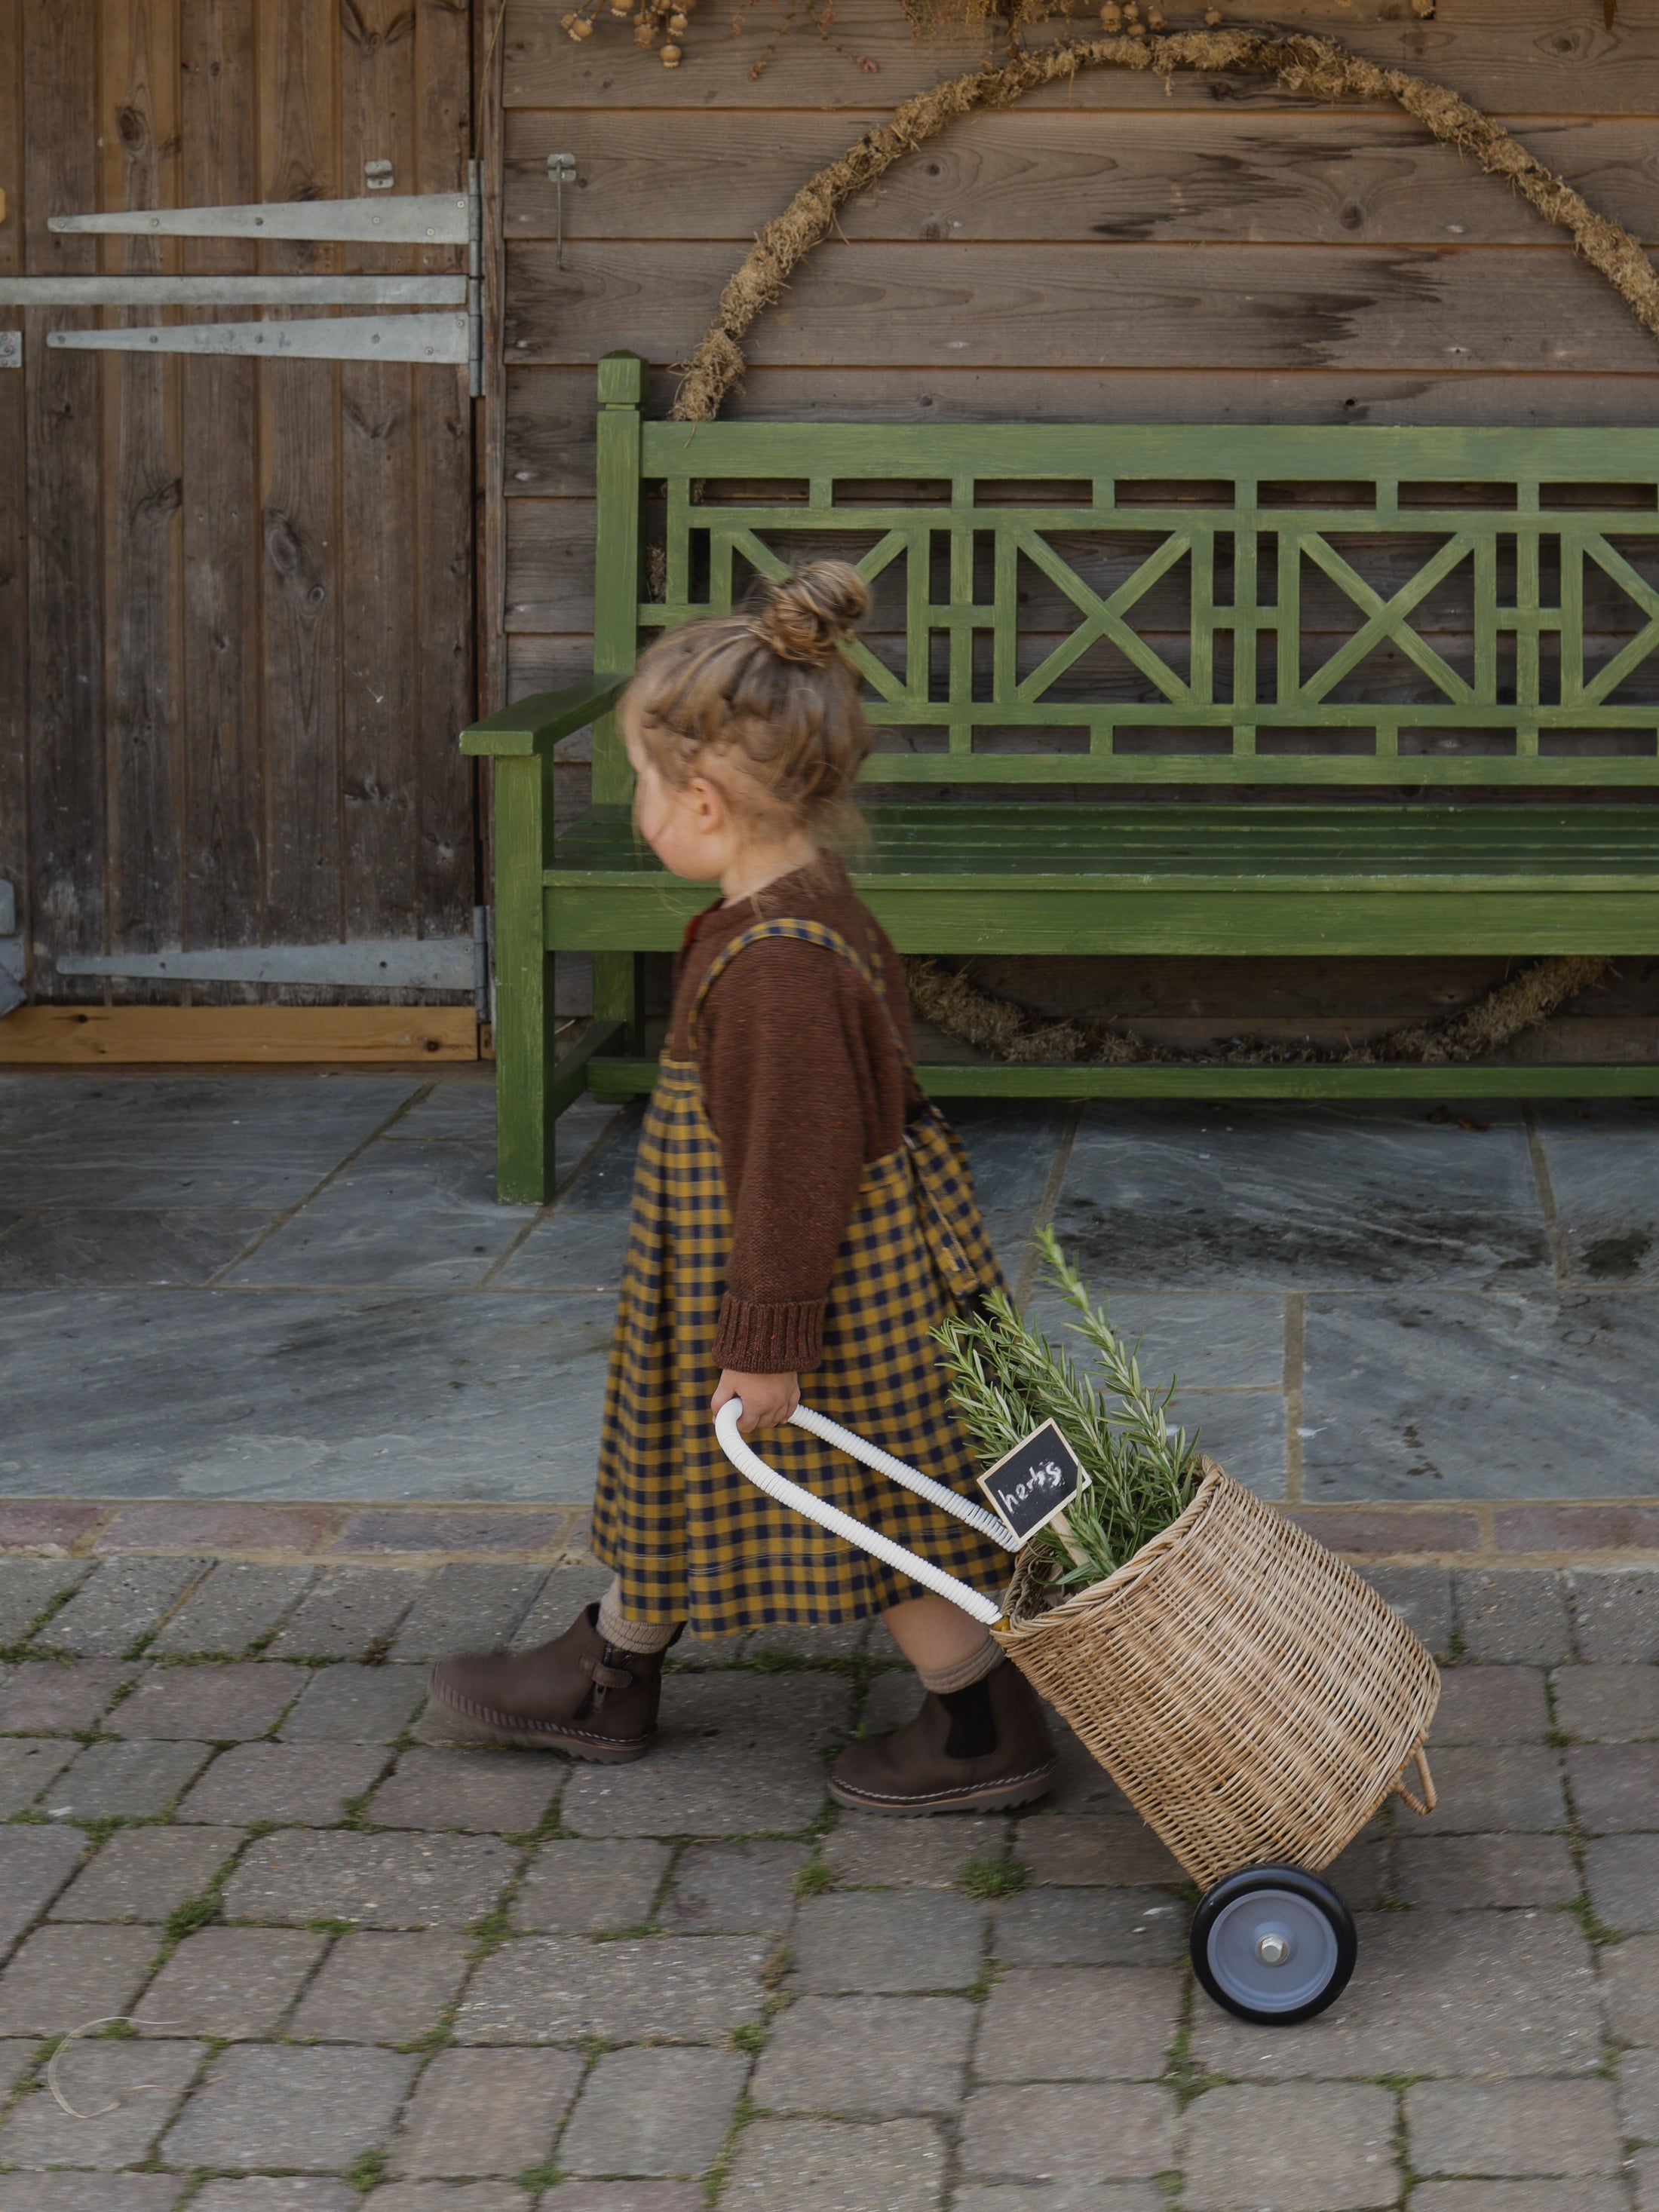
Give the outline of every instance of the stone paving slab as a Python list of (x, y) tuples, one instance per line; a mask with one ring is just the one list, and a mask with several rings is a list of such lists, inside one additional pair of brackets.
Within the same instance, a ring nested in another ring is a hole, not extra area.
[(113, 1500), (302, 1501), (311, 1518), (318, 1501), (519, 1499), (533, 1505), (590, 1500), (615, 1297), (495, 1291), (75, 1291), (9, 1296), (0, 1381), (9, 1419), (0, 1463), (0, 1494), (29, 1504), (40, 1497), (100, 1500), (101, 1520)]
[(674, 1856), (671, 1846), (647, 1839), (556, 1839), (546, 1843), (532, 1860), (514, 1893), (510, 1913), (515, 1931), (593, 1935), (640, 1925), (649, 1921)]
[(0, 1643), (9, 1645), (21, 1641), (37, 1624), (52, 1603), (73, 1591), (90, 1571), (85, 1562), (41, 1559), (8, 1561), (6, 1576), (0, 1582)]
[(165, 1814), (213, 1757), (213, 1746), (201, 1741), (130, 1741), (111, 1739), (88, 1745), (50, 1791), (47, 1809), (52, 1815), (81, 1819), (148, 1819)]
[(565, 2171), (578, 2176), (630, 2172), (643, 2176), (696, 2175), (713, 2164), (721, 2147), (750, 2068), (741, 2052), (701, 2050), (636, 2048), (603, 2054), (583, 2087), (580, 2101), (560, 2141), (560, 2164)]
[(1650, 1495), (1659, 1431), (1659, 1408), (1650, 1392), (1659, 1318), (1651, 1298), (1543, 1292), (1474, 1297), (1456, 1292), (1310, 1299), (1306, 1316), (1304, 1395), (1305, 1492), (1309, 1500), (1420, 1497), (1428, 1486), (1447, 1497), (1563, 1499), (1578, 1493)]
[(250, 1845), (225, 1889), (225, 1911), (231, 1918), (297, 1923), (321, 1917), (363, 1926), (397, 1929), (466, 1927), (490, 1914), (520, 1863), (520, 1855), (495, 1838), (462, 1838), (289, 1829), (260, 1838)]
[(69, 2172), (36, 2173), (0, 2174), (0, 2212), (171, 2212), (180, 2202), (187, 2184), (183, 2177), (149, 2172), (94, 2175)]
[[(457, 2039), (471, 2044), (579, 2043), (597, 2036), (609, 2042), (632, 2042), (658, 2036), (690, 2043), (723, 2043), (734, 2029), (760, 2018), (764, 1994), (762, 1978), (770, 1954), (763, 1941), (752, 1937), (623, 1938), (593, 1945), (577, 1939), (534, 1936), (514, 1939), (494, 1952), (477, 1967), (456, 2017)], [(0, 2018), (3, 2018), (4, 1984), (0, 1977)]]
[[(0, 1682), (0, 1774), (42, 1776), (32, 1801), (0, 1820), (0, 2212), (173, 2212), (181, 2197), (225, 2212), (698, 2212), (706, 2203), (842, 2212), (1152, 2212), (1174, 2199), (1197, 2212), (1642, 2212), (1659, 2192), (1659, 1577), (1480, 1565), (1401, 1587), (1445, 1619), (1449, 1662), (1434, 1752), (1442, 1808), (1429, 1823), (1385, 1812), (1333, 1870), (1360, 1919), (1359, 1970), (1328, 2014), (1288, 2031), (1247, 2028), (1194, 1990), (1183, 1961), (1191, 1891), (1100, 1770), (1067, 1738), (1054, 1800), (1011, 1816), (886, 1823), (834, 1810), (823, 1790), (828, 1747), (852, 1725), (907, 1718), (917, 1692), (880, 1642), (770, 1659), (737, 1641), (665, 1677), (662, 1747), (626, 1769), (416, 1742), (425, 1666), (386, 1658), (433, 1573), (374, 1566), (358, 1610), (329, 1600), (348, 1657), (276, 1656), (269, 1584), (225, 1575), (218, 1589), (245, 1593), (185, 1637), (259, 1657), (15, 1655)], [(482, 1563), (432, 1616), (453, 1619), (463, 1589), (501, 1621), (543, 1601), (524, 1565)], [(80, 2030), (64, 2070), (97, 2119), (73, 2124), (41, 2086), (46, 2038)], [(262, 1833), (259, 1789), (311, 1792)], [(594, 1576), (556, 1566), (561, 1626)], [(145, 2023), (136, 2038), (88, 2026), (113, 2013)], [(196, 1820), (219, 1795), (238, 1816)]]
[(377, 1743), (392, 1741), (404, 1732), (425, 1700), (428, 1668), (393, 1664), (366, 1666), (348, 1662), (314, 1670), (302, 1695), (288, 1713), (277, 1734), (286, 1742)]
[(308, 1670), (272, 1662), (153, 1668), (106, 1717), (107, 1731), (118, 1737), (230, 1741), (264, 1737), (309, 1684)]
[(121, 1206), (99, 1208), (59, 1206), (24, 1219), (6, 1241), (7, 1287), (19, 1291), (101, 1287), (205, 1285), (238, 1258), (266, 1226), (268, 1217), (258, 1209), (145, 1209)]
[(419, 2068), (415, 2057), (377, 2048), (307, 2048), (274, 2045), (242, 2045), (219, 2052), (201, 2087), (164, 2139), (162, 2155), (173, 2165), (234, 2170), (270, 2166), (320, 2172), (343, 2168), (376, 2148), (390, 2134)]
[(122, 1656), (155, 1632), (210, 1566), (206, 1559), (132, 1559), (111, 1562), (78, 1589), (67, 1603), (35, 1632), (34, 1639), (43, 1649), (77, 1656)]
[(120, 2170), (146, 2159), (208, 2053), (204, 2042), (81, 2042), (67, 2053), (59, 2068), (58, 2087), (80, 2118), (64, 2112), (44, 2083), (21, 2094), (0, 2127), (0, 2165), (38, 2171), (57, 2166)]
[[(274, 1552), (324, 1568), (388, 1565), (434, 1577), (450, 1566), (481, 1570), (477, 1619), (463, 1618), (457, 1634), (477, 1648), (489, 1643), (495, 1609), (514, 1611), (512, 1588), (523, 1571), (547, 1576), (530, 1609), (502, 1640), (525, 1649), (565, 1628), (580, 1605), (602, 1594), (611, 1577), (590, 1556), (588, 1516), (575, 1505), (421, 1503), (354, 1510), (348, 1503), (201, 1504), (7, 1497), (0, 1474), (0, 1593), (17, 1569), (62, 1566), (77, 1583), (101, 1561), (222, 1552), (223, 1564), (260, 1567)], [(1659, 1577), (1659, 1498), (1641, 1496), (1589, 1501), (1475, 1499), (1457, 1506), (1386, 1499), (1340, 1504), (1309, 1500), (1273, 1500), (1378, 1585), (1439, 1656), (1446, 1656), (1452, 1632), (1449, 1569), (1566, 1571), (1564, 1601), (1575, 1618), (1574, 1656), (1647, 1663), (1659, 1658), (1659, 1634), (1647, 1595), (1631, 1598), (1627, 1587)], [(763, 1648), (750, 1638), (681, 1640), (669, 1662), (672, 1670), (723, 1664), (764, 1648), (798, 1659), (854, 1656), (866, 1625), (836, 1631), (771, 1630)], [(190, 1626), (193, 1597), (143, 1644), (146, 1656), (237, 1656)], [(868, 1629), (868, 1647), (882, 1665), (902, 1666), (878, 1624)], [(37, 1626), (48, 1613), (23, 1593), (19, 1619)], [(406, 1618), (425, 1641), (420, 1599)]]
[(185, 1937), (146, 1991), (140, 2022), (141, 2033), (207, 2035), (220, 2042), (242, 2042), (272, 2037), (280, 2031), (300, 1992), (327, 1953), (327, 1939), (319, 1934), (292, 1929), (214, 1927)]
[(270, 1637), (315, 1580), (313, 1569), (225, 1561), (215, 1568), (148, 1645), (149, 1656), (224, 1653), (231, 1656)]
[[(216, 1876), (231, 1863), (246, 1838), (243, 1831), (226, 1828), (143, 1826), (117, 1829), (94, 1858), (51, 1906), (49, 1918), (69, 1921), (165, 1923), (179, 1906), (204, 1894)], [(59, 1838), (79, 1841), (79, 1830), (56, 1831)]]
[(399, 2178), (461, 2179), (512, 2175), (544, 2166), (583, 2081), (584, 2063), (579, 2053), (558, 2049), (449, 2049), (440, 2051), (422, 2075), (392, 2142), (388, 2168)]
[(532, 1218), (532, 1209), (496, 1204), (493, 1160), (479, 1146), (374, 1145), (228, 1274), (228, 1287), (460, 1288), (476, 1285)]
[[(641, 1112), (578, 1101), (560, 1125), (561, 1156), (583, 1161), (541, 1216), (493, 1201), (491, 1086), (472, 1069), (428, 1081), (404, 1076), (101, 1077), (79, 1086), (48, 1074), (8, 1079), (0, 1154), (0, 1243), (9, 1326), (0, 1346), (0, 1389), (11, 1419), (0, 1455), (0, 1493), (39, 1504), (53, 1498), (376, 1502), (586, 1499)], [(1374, 1103), (960, 1101), (952, 1103), (997, 1246), (1020, 1271), (1035, 1216), (1059, 1170), (1056, 1220), (1158, 1370), (1179, 1375), (1184, 1407), (1261, 1493), (1314, 1503), (1335, 1498), (1547, 1500), (1651, 1494), (1659, 1406), (1652, 1352), (1659, 1326), (1659, 1120), (1649, 1102), (1430, 1106)]]
[(955, 2113), (966, 2087), (966, 2068), (979, 2023), (975, 2005), (960, 1996), (805, 1996), (781, 2014), (756, 2074), (751, 2094), (761, 2107), (781, 2113), (828, 2113), (873, 2119), (908, 2112)]
[(1421, 1109), (1317, 1102), (1297, 1112), (1236, 1101), (1224, 1109), (1176, 1101), (1135, 1107), (1092, 1103), (1085, 1111), (1054, 1220), (1058, 1233), (1085, 1271), (1128, 1287), (1217, 1287), (1296, 1283), (1310, 1291), (1395, 1283), (1488, 1287), (1550, 1281), (1548, 1244), (1520, 1109), (1494, 1104), (1488, 1131), (1475, 1138), (1451, 1121), (1431, 1126)]
[(493, 1649), (507, 1644), (530, 1608), (545, 1579), (545, 1570), (533, 1566), (504, 1568), (458, 1562), (442, 1567), (422, 1590), (401, 1627), (390, 1651), (394, 1661), (429, 1663), (463, 1647)]
[(565, 1782), (556, 1764), (534, 1753), (507, 1750), (469, 1750), (421, 1747), (403, 1753), (392, 1774), (377, 1789), (365, 1808), (365, 1819), (382, 1827), (508, 1833), (536, 1830)]
[(458, 1996), (471, 1962), (472, 1945), (462, 1934), (448, 1932), (404, 1933), (355, 1931), (340, 1938), (305, 1991), (292, 2020), (291, 2032), (296, 2039), (356, 2043), (403, 2043), (428, 2035)]
[(408, 1077), (375, 1073), (345, 1079), (261, 1073), (254, 1077), (185, 1075), (129, 1077), (40, 1074), (4, 1079), (0, 1099), (0, 1178), (9, 1197), (33, 1205), (235, 1206), (284, 1208), (299, 1203), (343, 1158), (421, 1093)]
[(866, 2124), (828, 2120), (762, 2118), (744, 2132), (720, 2203), (757, 2212), (787, 2203), (793, 2212), (844, 2212), (851, 2204), (880, 2206), (883, 2212), (933, 2212), (942, 2201), (947, 2174), (948, 2146), (937, 2123), (909, 2118)]
[(9, 1949), (70, 1881), (88, 1847), (84, 1831), (71, 1826), (55, 1827), (6, 1824), (0, 1826), (0, 1948)]

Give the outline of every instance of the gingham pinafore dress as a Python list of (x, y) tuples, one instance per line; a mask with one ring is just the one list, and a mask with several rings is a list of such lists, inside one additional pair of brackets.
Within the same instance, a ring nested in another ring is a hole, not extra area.
[[(641, 1133), (618, 1320), (609, 1373), (593, 1520), (592, 1551), (621, 1577), (621, 1604), (629, 1619), (716, 1636), (778, 1624), (827, 1625), (859, 1620), (923, 1590), (756, 1489), (724, 1457), (708, 1407), (720, 1373), (713, 1355), (731, 1239), (720, 1146), (704, 1108), (694, 1052), (696, 1012), (730, 961), (764, 938), (783, 937), (817, 945), (848, 960), (885, 1006), (881, 974), (832, 928), (814, 921), (779, 917), (743, 931), (712, 962), (690, 1018), (693, 1059), (663, 1062)], [(926, 1106), (910, 1121), (900, 1149), (867, 1166), (838, 1255), (826, 1306), (821, 1364), (801, 1381), (811, 1406), (939, 1480), (973, 1495), (976, 1455), (951, 1407), (930, 1330), (1003, 1279), (976, 1209), (963, 1149), (935, 1109)], [(986, 1594), (1000, 1595), (1010, 1577), (1009, 1556), (971, 1529), (798, 1428), (762, 1431), (758, 1449), (779, 1471)]]

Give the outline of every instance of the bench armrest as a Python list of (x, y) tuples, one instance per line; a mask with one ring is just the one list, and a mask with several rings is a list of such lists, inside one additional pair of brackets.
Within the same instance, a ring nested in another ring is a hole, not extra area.
[(613, 706), (629, 679), (624, 675), (592, 676), (561, 690), (532, 695), (461, 732), (459, 744), (464, 755), (501, 757), (520, 757), (538, 754), (582, 727)]

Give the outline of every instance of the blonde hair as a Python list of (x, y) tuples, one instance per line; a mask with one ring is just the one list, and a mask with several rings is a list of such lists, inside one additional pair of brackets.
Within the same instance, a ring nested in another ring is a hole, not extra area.
[(708, 754), (730, 755), (764, 805), (827, 846), (855, 841), (860, 826), (851, 789), (874, 741), (860, 702), (858, 676), (837, 647), (869, 610), (869, 587), (853, 567), (823, 560), (757, 588), (745, 609), (729, 617), (693, 621), (661, 638), (644, 653), (627, 693), (638, 738), (653, 765), (672, 787), (684, 787)]

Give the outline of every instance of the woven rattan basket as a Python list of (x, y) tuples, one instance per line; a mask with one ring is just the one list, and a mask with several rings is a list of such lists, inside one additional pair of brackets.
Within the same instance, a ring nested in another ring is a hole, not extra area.
[[(1420, 1814), (1432, 1808), (1434, 1795), (1423, 1747), (1439, 1697), (1439, 1675), (1430, 1654), (1374, 1590), (1310, 1534), (1204, 1460), (1205, 1478), (1188, 1510), (1114, 1575), (1046, 1610), (1025, 1562), (1011, 1590), (1009, 1624), (993, 1632), (1024, 1674), (1063, 1717), (1192, 1877), (1206, 1888), (1239, 1869), (1266, 1862), (1319, 1870), (1332, 1862), (1395, 1790)], [(1415, 1760), (1420, 1791), (1406, 1784), (1402, 1770)]]

